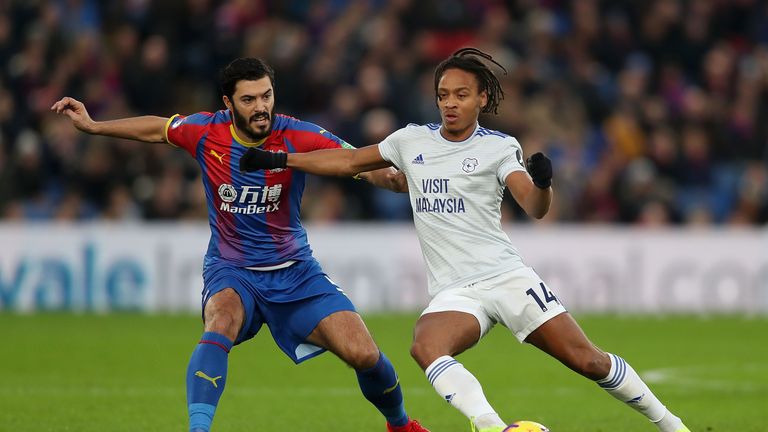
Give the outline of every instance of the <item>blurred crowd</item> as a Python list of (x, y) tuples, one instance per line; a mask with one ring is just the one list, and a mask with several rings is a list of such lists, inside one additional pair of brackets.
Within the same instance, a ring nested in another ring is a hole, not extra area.
[[(275, 67), (277, 111), (317, 123), (358, 147), (373, 144), (407, 123), (440, 122), (433, 89), (433, 67), (457, 48), (471, 45), (490, 53), (508, 72), (494, 67), (506, 93), (497, 116), (481, 117), (482, 125), (516, 136), (528, 155), (542, 150), (554, 160), (556, 200), (546, 221), (648, 225), (759, 225), (768, 221), (768, 3), (758, 0), (650, 0), (646, 1), (548, 0), (273, 0), (0, 0), (0, 211), (4, 220), (204, 220), (207, 216), (199, 168), (186, 153), (165, 144), (148, 144), (85, 135), (75, 130), (66, 117), (49, 113), (51, 103), (68, 94), (83, 101), (96, 121), (143, 114), (169, 116), (224, 108), (217, 85), (217, 71), (237, 56), (261, 56)], [(310, 177), (304, 204), (304, 219), (315, 223), (354, 220), (408, 220), (411, 216), (407, 196), (379, 190), (357, 180)], [(509, 196), (503, 201), (505, 221), (527, 219)]]

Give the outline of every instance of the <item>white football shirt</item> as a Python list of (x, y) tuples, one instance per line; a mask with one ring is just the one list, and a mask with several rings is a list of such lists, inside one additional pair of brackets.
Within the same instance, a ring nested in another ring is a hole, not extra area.
[(383, 158), (404, 172), (407, 177), (416, 230), (427, 267), (429, 292), (433, 296), (439, 291), (468, 285), (523, 266), (521, 258), (502, 229), (500, 208), (507, 176), (514, 171), (525, 171), (521, 146), (515, 138), (477, 125), (472, 135), (464, 141), (453, 142), (441, 137), (439, 124), (410, 125), (390, 135), (379, 144), (379, 150)]

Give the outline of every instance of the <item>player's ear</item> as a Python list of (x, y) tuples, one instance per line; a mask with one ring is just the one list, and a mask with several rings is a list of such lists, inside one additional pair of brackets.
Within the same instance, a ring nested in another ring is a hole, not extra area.
[(488, 94), (486, 90), (485, 90), (480, 93), (480, 97), (481, 101), (480, 102), (480, 106), (481, 110), (484, 109), (488, 102)]
[(227, 108), (227, 109), (232, 110), (233, 110), (233, 107), (231, 102), (227, 95), (223, 95), (222, 98), (223, 102)]

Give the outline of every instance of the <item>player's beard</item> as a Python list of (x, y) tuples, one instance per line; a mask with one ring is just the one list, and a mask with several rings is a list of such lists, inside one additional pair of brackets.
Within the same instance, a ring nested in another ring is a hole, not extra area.
[[(270, 135), (272, 131), (274, 113), (274, 109), (269, 112), (262, 112), (251, 115), (247, 120), (236, 108), (233, 110), (235, 126), (246, 135), (247, 139), (251, 142), (256, 142)], [(267, 126), (258, 130), (251, 127), (250, 124), (253, 121), (264, 117), (265, 115), (268, 122)]]

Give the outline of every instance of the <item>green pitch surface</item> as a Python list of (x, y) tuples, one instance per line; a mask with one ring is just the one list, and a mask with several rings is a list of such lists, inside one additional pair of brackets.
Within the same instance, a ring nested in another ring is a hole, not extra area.
[[(108, 316), (41, 315), (23, 316), (0, 314), (3, 338), (0, 353), (0, 431), (185, 431), (187, 427), (184, 381), (188, 358), (202, 331), (198, 318), (187, 316), (112, 315)], [(680, 317), (673, 318), (576, 316), (592, 340), (605, 349), (624, 356), (649, 382), (656, 394), (697, 432), (768, 432), (768, 319), (729, 317), (708, 318)], [(266, 330), (257, 337), (232, 351), (226, 388), (213, 425), (216, 432), (303, 431), (312, 432), (385, 431), (382, 417), (360, 396), (354, 373), (328, 352), (297, 367), (277, 349)], [(617, 402), (592, 383), (576, 375), (530, 346), (521, 345), (503, 328), (497, 327), (476, 347), (458, 358), (482, 381), (489, 400), (506, 420), (529, 419), (548, 425), (554, 432), (651, 432), (656, 429), (641, 416)], [(399, 371), (409, 413), (420, 420), (434, 432), (468, 432), (467, 420), (435, 393), (408, 354), (414, 315), (366, 316), (372, 333)]]

